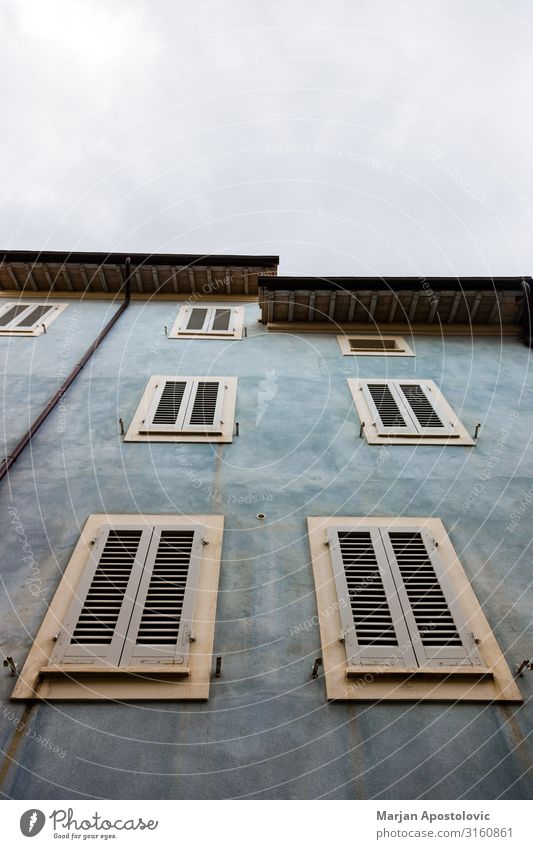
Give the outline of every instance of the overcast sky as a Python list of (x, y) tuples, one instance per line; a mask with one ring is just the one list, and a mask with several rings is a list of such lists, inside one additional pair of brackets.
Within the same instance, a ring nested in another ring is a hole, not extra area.
[(0, 4), (2, 81), (1, 248), (260, 253), (280, 254), (282, 272), (300, 274), (533, 274), (533, 3), (529, 0), (409, 0), (405, 2), (373, 0), (240, 0), (203, 3), (199, 0), (5, 0)]

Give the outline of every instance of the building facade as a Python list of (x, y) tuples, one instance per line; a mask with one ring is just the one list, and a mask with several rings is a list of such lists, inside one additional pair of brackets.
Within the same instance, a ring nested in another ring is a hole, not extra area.
[[(0, 486), (3, 672), (0, 690), (1, 790), (6, 798), (357, 798), (530, 798), (531, 672), (514, 669), (531, 656), (530, 559), (533, 456), (530, 425), (533, 408), (529, 359), (530, 278), (296, 278), (277, 276), (278, 257), (8, 253), (0, 269), (0, 349), (2, 358), (4, 474)], [(56, 392), (60, 396), (36, 429), (34, 422)]]

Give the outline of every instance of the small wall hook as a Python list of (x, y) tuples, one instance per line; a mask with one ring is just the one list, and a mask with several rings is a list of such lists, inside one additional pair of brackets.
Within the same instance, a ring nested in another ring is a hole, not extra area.
[(359, 438), (362, 438), (365, 426), (365, 421), (361, 422), (359, 434)]
[(126, 435), (125, 434), (124, 422), (122, 418), (119, 418), (119, 423), (121, 437), (122, 436)]
[(474, 439), (477, 440), (478, 438), (479, 432), (481, 427), (481, 423), (478, 422), (476, 425), (474, 435)]
[(17, 672), (17, 665), (12, 656), (7, 656), (3, 661), (3, 667), (9, 667), (11, 676), (16, 676)]
[(168, 336), (168, 328), (166, 324), (164, 327), (164, 332), (165, 336)]
[(215, 675), (216, 679), (221, 677), (221, 671), (222, 659), (221, 655), (216, 657)]
[(533, 663), (528, 659), (524, 659), (520, 664), (515, 667), (515, 675), (522, 677), (524, 668), (529, 670), (533, 669)]
[(318, 678), (319, 672), (320, 667), (322, 666), (322, 662), (323, 662), (321, 657), (319, 657), (314, 660), (314, 662), (312, 670), (312, 679), (314, 679)]

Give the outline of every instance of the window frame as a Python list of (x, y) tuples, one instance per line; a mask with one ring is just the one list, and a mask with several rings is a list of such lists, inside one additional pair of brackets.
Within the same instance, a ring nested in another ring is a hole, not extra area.
[[(20, 336), (33, 337), (38, 336), (46, 332), (52, 323), (69, 305), (68, 303), (63, 303), (36, 301), (32, 300), (27, 302), (25, 300), (13, 301), (0, 299), (0, 318), (13, 307), (26, 307), (23, 311), (5, 327), (0, 326), (0, 336)], [(45, 307), (50, 311), (31, 325), (24, 327), (19, 327), (20, 321), (32, 313), (30, 312), (37, 307)]]
[[(194, 376), (172, 375), (152, 375), (149, 380), (134, 414), (124, 439), (125, 442), (193, 442), (228, 443), (233, 441), (236, 400), (238, 379), (234, 377), (226, 377), (207, 375)], [(187, 424), (187, 431), (172, 425), (159, 426), (147, 424), (147, 420), (153, 418), (158, 400), (167, 381), (186, 382), (187, 386), (184, 394), (186, 410), (178, 417), (177, 421), (183, 421), (183, 417), (192, 412), (193, 387), (199, 382), (219, 382), (220, 386), (214, 418), (221, 424), (212, 430), (207, 427)]]
[[(193, 304), (188, 303), (181, 306), (170, 332), (167, 338), (174, 339), (201, 339), (205, 340), (212, 339), (224, 340), (225, 339), (242, 340), (244, 328), (244, 307), (229, 305), (223, 302), (213, 303), (204, 303), (200, 301)], [(212, 326), (216, 315), (216, 310), (231, 310), (228, 331), (213, 330)], [(208, 311), (204, 321), (202, 330), (195, 329), (187, 330), (187, 324), (194, 309), (204, 309)]]
[[(400, 444), (421, 445), (474, 446), (475, 442), (451, 407), (434, 381), (426, 379), (381, 378), (371, 379), (347, 378), (349, 387), (365, 438), (368, 444), (398, 445)], [(417, 420), (410, 405), (399, 388), (399, 384), (406, 385), (417, 385), (421, 387), (425, 396), (431, 404), (436, 414), (444, 424), (443, 428), (423, 428)], [(404, 419), (405, 426), (390, 427), (382, 424), (376, 404), (372, 401), (368, 387), (370, 383), (388, 385)]]
[[(333, 700), (371, 701), (375, 700), (492, 701), (522, 702), (522, 698), (512, 674), (455, 551), (441, 520), (433, 518), (393, 517), (334, 517), (308, 517), (308, 529), (322, 649), (327, 699)], [(440, 666), (402, 666), (393, 658), (391, 664), (374, 665), (370, 662), (357, 664), (350, 663), (350, 644), (345, 644), (345, 633), (341, 611), (345, 603), (338, 589), (328, 529), (357, 530), (379, 529), (384, 527), (396, 531), (421, 531), (433, 539), (442, 562), (446, 579), (453, 592), (454, 602), (460, 605), (468, 628), (473, 634), (482, 665)]]
[[(414, 357), (415, 353), (407, 342), (404, 336), (391, 334), (346, 332), (345, 334), (337, 335), (338, 343), (341, 351), (344, 356), (366, 356), (389, 357)], [(351, 344), (352, 340), (358, 340), (374, 340), (379, 342), (380, 340), (393, 341), (398, 346), (398, 350), (353, 350)]]
[[(94, 514), (89, 516), (28, 655), (11, 696), (11, 700), (70, 700), (74, 701), (125, 700), (206, 700), (209, 695), (224, 519), (223, 515), (156, 515)], [(197, 550), (198, 558), (194, 607), (193, 626), (187, 621), (189, 645), (186, 664), (169, 664), (164, 660), (158, 664), (146, 660), (118, 668), (104, 664), (51, 663), (57, 642), (79, 588), (84, 583), (93, 548), (104, 526), (123, 527), (128, 525), (160, 529), (186, 528), (200, 531), (203, 539)]]

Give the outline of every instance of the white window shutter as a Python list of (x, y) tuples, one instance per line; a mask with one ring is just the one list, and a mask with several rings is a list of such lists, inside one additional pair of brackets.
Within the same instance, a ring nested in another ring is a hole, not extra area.
[(148, 432), (178, 432), (182, 431), (194, 381), (178, 379), (174, 380), (163, 380), (156, 386), (156, 390), (145, 421), (141, 424), (139, 429), (141, 433)]
[(334, 574), (344, 641), (349, 665), (377, 665), (415, 667), (416, 661), (409, 634), (378, 528), (374, 526), (358, 526), (353, 528), (328, 528), (327, 533)]
[(233, 321), (234, 311), (230, 308), (213, 308), (209, 329), (212, 333), (221, 334), (233, 334), (235, 329), (233, 326)]
[(396, 435), (409, 436), (414, 436), (418, 434), (418, 429), (410, 414), (403, 397), (399, 393), (393, 381), (382, 380), (362, 381), (361, 387), (372, 416), (372, 422), (375, 426), (379, 436), (392, 436)]
[(194, 610), (197, 592), (202, 548), (202, 527), (189, 525), (183, 526), (155, 526), (121, 660), (121, 667), (160, 663), (187, 664), (189, 645), (193, 635)]
[(441, 412), (430, 388), (422, 382), (407, 380), (403, 381), (395, 381), (397, 392), (401, 393), (402, 400), (409, 410), (410, 416), (419, 434), (429, 436), (438, 436), (453, 435), (454, 428), (443, 412)]
[(222, 414), (225, 386), (223, 380), (195, 379), (192, 383), (191, 391), (187, 409), (182, 427), (182, 432), (199, 433), (207, 433), (218, 434), (222, 432)]
[(52, 313), (57, 307), (53, 305), (34, 304), (9, 304), (6, 310), (0, 314), (0, 329), (7, 330), (15, 330), (19, 329), (29, 332), (33, 330), (38, 326), (43, 324), (50, 313)]
[(211, 315), (212, 310), (210, 308), (200, 307), (187, 308), (185, 324), (183, 328), (183, 332), (199, 333), (204, 332), (207, 330)]
[(472, 634), (469, 629), (458, 599), (446, 574), (445, 568), (434, 541), (425, 529), (417, 526), (404, 528), (382, 528), (381, 533), (384, 545), (405, 614), (415, 654), (420, 667), (468, 665), (481, 665), (481, 660)]
[(112, 666), (118, 666), (148, 551), (153, 528), (142, 525), (121, 525), (113, 526), (102, 526), (94, 545), (60, 631), (49, 662), (53, 665), (60, 664), (100, 663)]
[(28, 311), (27, 305), (23, 305), (9, 304), (0, 316), (0, 328), (8, 329), (11, 327), (16, 326), (18, 318), (22, 317), (22, 314)]

